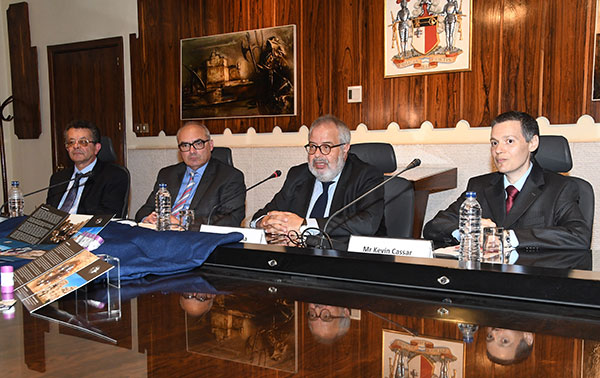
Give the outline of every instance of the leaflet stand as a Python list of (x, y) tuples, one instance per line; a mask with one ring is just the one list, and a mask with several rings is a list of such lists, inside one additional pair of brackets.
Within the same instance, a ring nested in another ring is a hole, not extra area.
[[(101, 282), (100, 285), (104, 285), (106, 292), (104, 301), (100, 301), (88, 297), (88, 284), (80, 289), (84, 294), (82, 301), (83, 304), (82, 315), (89, 323), (108, 321), (118, 321), (121, 317), (121, 307), (120, 262), (119, 258), (103, 254), (97, 254), (98, 257), (114, 266), (116, 268), (107, 271), (105, 275), (98, 278), (93, 282)], [(76, 290), (76, 314), (79, 314), (79, 298)], [(94, 291), (100, 294), (100, 290)]]

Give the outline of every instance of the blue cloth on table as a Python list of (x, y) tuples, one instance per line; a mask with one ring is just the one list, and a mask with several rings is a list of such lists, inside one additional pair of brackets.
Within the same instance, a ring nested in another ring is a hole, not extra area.
[(209, 256), (217, 246), (240, 241), (243, 237), (242, 233), (219, 234), (196, 232), (165, 231), (160, 232), (140, 227), (133, 227), (111, 221), (100, 234), (105, 242), (93, 253), (100, 254), (106, 254), (120, 259), (121, 279), (134, 279), (143, 277), (149, 274), (160, 275), (166, 275), (188, 271), (201, 265)]
[[(240, 241), (244, 236), (240, 233), (218, 234), (198, 232), (188, 232), (168, 231), (160, 232), (140, 227), (133, 227), (111, 221), (100, 233), (105, 242), (93, 253), (98, 254), (106, 254), (120, 259), (121, 280), (140, 278), (150, 274), (159, 275), (167, 275), (189, 271), (201, 265), (209, 256), (217, 246)], [(7, 236), (24, 219), (20, 217), (6, 220), (0, 224), (0, 237)]]

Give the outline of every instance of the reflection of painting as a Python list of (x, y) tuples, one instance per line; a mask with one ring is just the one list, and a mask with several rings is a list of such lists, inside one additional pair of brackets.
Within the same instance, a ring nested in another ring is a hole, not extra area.
[(457, 71), (470, 71), (471, 19), (471, 0), (442, 0), (434, 2), (427, 0), (410, 1), (404, 0), (385, 0), (384, 26), (385, 76), (387, 77)]
[(583, 372), (582, 377), (591, 378), (600, 378), (600, 342), (596, 341), (588, 340), (584, 340)]
[(296, 115), (295, 77), (296, 43), (296, 32), (295, 25), (284, 26), (181, 40), (181, 119), (188, 119)]
[(217, 295), (208, 313), (202, 317), (186, 316), (186, 327), (188, 351), (236, 362), (291, 372), (297, 372), (296, 333), (296, 303), (280, 299), (256, 301), (254, 297), (237, 295)]
[(383, 364), (382, 373), (384, 378), (399, 378), (418, 377), (422, 378), (445, 377), (453, 377), (458, 378), (464, 376), (464, 346), (462, 342), (414, 336), (389, 330), (383, 330)]

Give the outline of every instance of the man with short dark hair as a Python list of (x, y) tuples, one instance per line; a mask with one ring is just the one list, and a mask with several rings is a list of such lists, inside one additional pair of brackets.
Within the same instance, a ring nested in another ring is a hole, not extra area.
[(46, 203), (70, 213), (101, 215), (115, 214), (120, 217), (127, 200), (127, 191), (129, 184), (129, 178), (126, 172), (112, 163), (101, 162), (97, 159), (97, 155), (102, 147), (100, 141), (100, 131), (91, 121), (77, 120), (70, 123), (64, 131), (65, 146), (74, 166), (64, 169), (53, 174), (50, 179), (50, 186), (69, 180), (74, 179), (68, 183), (49, 189)]
[(283, 187), (265, 207), (254, 214), (251, 226), (265, 229), (268, 235), (275, 236), (271, 239), (283, 244), (290, 232), (299, 232), (312, 227), (326, 231), (334, 241), (334, 248), (345, 249), (350, 235), (373, 236), (383, 227), (383, 188), (378, 189), (340, 214), (329, 223), (327, 230), (322, 229), (330, 215), (383, 181), (383, 173), (375, 167), (365, 163), (353, 154), (348, 153), (350, 146), (350, 131), (342, 121), (331, 115), (325, 115), (314, 121), (310, 128), (308, 144), (305, 146), (308, 162), (291, 168), (288, 173)]
[(213, 141), (206, 126), (196, 121), (186, 121), (177, 133), (177, 141), (180, 154), (183, 162), (163, 168), (159, 172), (154, 188), (148, 197), (146, 202), (138, 211), (135, 217), (136, 221), (156, 224), (157, 216), (155, 212), (155, 197), (159, 183), (165, 183), (171, 196), (172, 206), (172, 223), (177, 223), (179, 212), (185, 209), (195, 210), (195, 227), (208, 221), (208, 217), (214, 208), (210, 223), (215, 225), (230, 226), (239, 226), (245, 215), (245, 186), (243, 173), (237, 169), (211, 157), (213, 146)]
[(532, 157), (539, 144), (539, 128), (536, 120), (526, 113), (511, 111), (500, 115), (492, 122), (491, 139), (491, 155), (498, 171), (469, 179), (466, 191), (445, 210), (440, 212), (426, 224), (423, 233), (424, 238), (447, 244), (457, 244), (459, 237), (458, 227), (460, 206), (464, 201), (466, 192), (476, 192), (478, 201), (482, 208), (482, 227), (503, 227), (510, 232), (510, 244), (514, 247), (589, 249), (591, 241), (591, 225), (586, 224), (578, 204), (579, 192), (577, 184), (568, 178), (553, 172), (542, 169)]

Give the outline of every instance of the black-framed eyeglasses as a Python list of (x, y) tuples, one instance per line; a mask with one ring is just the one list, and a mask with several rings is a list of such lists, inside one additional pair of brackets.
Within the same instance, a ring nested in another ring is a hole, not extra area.
[(347, 143), (341, 143), (336, 145), (332, 145), (326, 144), (318, 145), (313, 143), (309, 143), (304, 146), (304, 147), (309, 155), (313, 155), (316, 153), (317, 149), (320, 150), (321, 154), (326, 155), (330, 154), (332, 148), (339, 147), (346, 144)]
[(190, 151), (191, 147), (194, 147), (195, 150), (202, 150), (205, 146), (206, 143), (210, 141), (210, 139), (206, 140), (198, 139), (190, 143), (188, 142), (183, 142), (179, 143), (178, 147), (181, 152), (186, 152)]
[(181, 293), (181, 297), (185, 299), (194, 299), (200, 302), (204, 302), (213, 298), (210, 294), (202, 293)]
[(82, 147), (86, 147), (91, 143), (98, 143), (98, 141), (96, 141), (90, 140), (86, 138), (82, 138), (78, 140), (72, 139), (65, 142), (65, 146), (67, 149), (73, 147), (77, 144)]
[(329, 310), (327, 309), (323, 309), (317, 314), (316, 310), (310, 309), (307, 312), (308, 320), (313, 321), (319, 318), (325, 322), (331, 322), (335, 319), (341, 318), (345, 318), (347, 316), (333, 316)]

